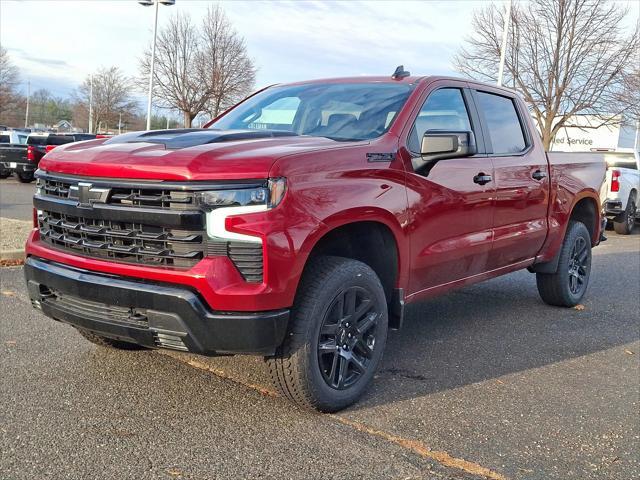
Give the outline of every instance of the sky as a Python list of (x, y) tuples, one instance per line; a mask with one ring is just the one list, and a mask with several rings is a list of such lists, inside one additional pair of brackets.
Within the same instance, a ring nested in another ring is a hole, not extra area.
[[(456, 0), (442, 1), (253, 1), (220, 1), (237, 31), (245, 38), (249, 54), (258, 66), (256, 89), (270, 84), (315, 78), (377, 74), (391, 74), (397, 65), (402, 64), (413, 74), (456, 74), (450, 62), (469, 30), (473, 11), (489, 1)], [(137, 75), (140, 54), (151, 42), (154, 8), (140, 6), (136, 0), (38, 1), (0, 0), (0, 42), (8, 51), (13, 63), (19, 67), (25, 91), (27, 78), (33, 91), (44, 87), (59, 96), (68, 96), (87, 75), (101, 67), (118, 66), (128, 75)], [(159, 26), (177, 11), (188, 12), (196, 22), (212, 3), (208, 1), (176, 0), (174, 7), (159, 6)], [(640, 1), (622, 1), (634, 10), (630, 18), (639, 18)]]
[[(248, 51), (258, 67), (256, 86), (313, 78), (373, 74), (391, 74), (397, 65), (402, 64), (414, 73), (453, 74), (450, 59), (468, 28), (473, 8), (480, 6), (482, 2), (401, 2), (365, 1), (335, 2), (305, 1), (222, 1), (222, 6), (237, 30), (246, 40)], [(118, 65), (127, 75), (136, 75), (139, 56), (152, 38), (153, 8), (143, 7), (134, 0), (57, 1), (50, 0), (30, 1), (0, 0), (0, 41), (8, 50), (13, 62), (20, 68), (24, 80), (31, 79), (32, 89), (46, 88), (60, 95), (67, 95), (91, 72), (103, 66)], [(177, 11), (187, 12), (196, 20), (204, 15), (211, 1), (176, 0), (174, 7), (159, 6), (159, 25), (163, 24)]]

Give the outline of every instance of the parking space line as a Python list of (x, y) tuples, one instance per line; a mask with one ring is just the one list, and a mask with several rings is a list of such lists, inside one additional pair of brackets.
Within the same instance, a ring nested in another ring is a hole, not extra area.
[(462, 470), (466, 473), (477, 475), (493, 480), (507, 480), (507, 477), (479, 464), (463, 459), (452, 456), (444, 451), (433, 450), (419, 441), (406, 438), (381, 430), (374, 429), (360, 422), (350, 420), (339, 415), (334, 414), (330, 416), (343, 424), (351, 427), (360, 432), (379, 437), (413, 452), (422, 457), (430, 459), (446, 467)]
[[(460, 458), (454, 457), (444, 451), (433, 450), (420, 441), (402, 437), (385, 431), (372, 428), (363, 423), (351, 420), (336, 414), (324, 415), (340, 423), (362, 433), (381, 438), (421, 457), (434, 461), (443, 466), (486, 478), (492, 480), (509, 480), (505, 476), (479, 464)], [(275, 397), (281, 397), (278, 393), (257, 384), (246, 382), (231, 375), (223, 370), (191, 358), (184, 358), (169, 351), (157, 350), (158, 353), (195, 368), (209, 372), (218, 377), (254, 390), (264, 396)]]

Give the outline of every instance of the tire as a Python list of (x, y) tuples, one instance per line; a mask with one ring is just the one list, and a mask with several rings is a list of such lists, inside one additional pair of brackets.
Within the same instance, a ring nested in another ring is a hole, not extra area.
[(17, 173), (18, 178), (21, 183), (29, 183), (33, 182), (35, 178), (33, 173)]
[(592, 255), (591, 248), (591, 237), (587, 228), (583, 223), (576, 221), (570, 221), (561, 249), (557, 272), (552, 274), (542, 273), (537, 273), (536, 277), (538, 292), (545, 303), (555, 306), (572, 307), (578, 304), (586, 292), (590, 275)]
[(147, 348), (133, 343), (112, 339), (95, 333), (85, 329), (76, 328), (81, 335), (86, 339), (91, 342), (97, 345), (102, 347), (123, 350), (143, 350)]
[(335, 412), (352, 404), (360, 398), (371, 382), (382, 358), (387, 336), (388, 320), (387, 304), (383, 288), (378, 277), (370, 267), (359, 261), (340, 257), (324, 256), (311, 261), (303, 275), (292, 310), (287, 337), (274, 356), (266, 359), (273, 383), (284, 397), (303, 407), (326, 412)]
[(0, 179), (4, 179), (8, 178), (11, 174), (11, 171), (7, 171), (9, 172), (0, 172)]
[(620, 222), (616, 221), (613, 222), (615, 233), (622, 235), (627, 235), (631, 234), (635, 226), (636, 206), (635, 195), (631, 193), (627, 202), (627, 207), (624, 212), (621, 216), (615, 218), (620, 218)]

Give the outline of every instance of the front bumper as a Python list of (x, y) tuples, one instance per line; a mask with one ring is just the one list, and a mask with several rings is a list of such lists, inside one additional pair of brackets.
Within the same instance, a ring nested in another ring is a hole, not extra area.
[(126, 341), (152, 348), (169, 348), (207, 355), (244, 353), (248, 354), (271, 355), (284, 339), (289, 315), (288, 309), (262, 312), (219, 312), (210, 310), (197, 294), (185, 287), (158, 283), (133, 281), (114, 275), (97, 273), (30, 256), (26, 260), (24, 270), (29, 293), (33, 305), (51, 318), (112, 338)]

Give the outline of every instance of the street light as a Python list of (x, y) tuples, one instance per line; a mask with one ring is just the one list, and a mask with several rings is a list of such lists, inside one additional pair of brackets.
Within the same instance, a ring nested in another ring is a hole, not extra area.
[(155, 5), (155, 15), (153, 35), (153, 40), (151, 62), (150, 68), (148, 96), (147, 115), (147, 121), (146, 130), (151, 130), (151, 118), (152, 98), (152, 94), (154, 74), (155, 55), (157, 31), (158, 13), (159, 4), (162, 4), (166, 6), (170, 6), (175, 4), (175, 0), (140, 0), (138, 3), (146, 7)]

